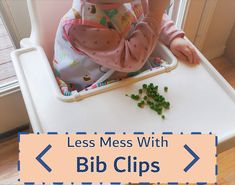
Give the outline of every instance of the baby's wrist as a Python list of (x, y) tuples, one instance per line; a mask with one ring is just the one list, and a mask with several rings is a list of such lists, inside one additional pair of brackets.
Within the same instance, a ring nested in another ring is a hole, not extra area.
[(179, 36), (178, 37), (174, 37), (171, 42), (183, 39), (185, 38)]
[(173, 38), (172, 38), (169, 43), (170, 48), (172, 44), (176, 42), (181, 42), (179, 41), (183, 39), (184, 41), (184, 35), (183, 37), (181, 36), (177, 36)]

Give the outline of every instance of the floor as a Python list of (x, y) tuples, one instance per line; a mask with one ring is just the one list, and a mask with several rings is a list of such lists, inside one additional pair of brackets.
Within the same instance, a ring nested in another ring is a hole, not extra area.
[(14, 136), (4, 141), (0, 141), (0, 185), (13, 185), (17, 184), (18, 174), (17, 168), (16, 164), (18, 160), (18, 146), (17, 137), (15, 136), (14, 138)]
[(0, 86), (6, 83), (8, 83), (14, 80), (16, 80), (16, 76), (14, 70), (10, 57), (10, 53), (14, 50), (14, 47), (10, 39), (7, 31), (6, 30), (2, 20), (0, 16)]
[(224, 56), (217, 58), (212, 60), (211, 63), (220, 73), (231, 85), (232, 86), (235, 88), (235, 64), (234, 64)]

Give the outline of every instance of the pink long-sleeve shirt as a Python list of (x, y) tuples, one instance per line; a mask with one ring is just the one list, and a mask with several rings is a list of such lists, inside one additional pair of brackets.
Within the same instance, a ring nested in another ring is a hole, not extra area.
[(146, 17), (137, 24), (135, 29), (128, 38), (122, 37), (116, 30), (105, 28), (96, 28), (88, 26), (73, 25), (70, 30), (70, 38), (73, 42), (72, 44), (77, 48), (85, 53), (97, 63), (108, 68), (113, 69), (117, 71), (124, 72), (131, 72), (139, 70), (145, 64), (146, 60), (149, 56), (154, 48), (158, 39), (167, 46), (169, 46), (172, 40), (177, 37), (183, 37), (184, 33), (176, 28), (173, 21), (164, 13), (161, 26), (160, 28), (156, 27), (157, 23), (154, 19)]
[[(150, 17), (139, 17), (144, 14), (139, 10), (137, 5), (133, 6), (136, 19), (135, 26), (130, 30), (131, 27), (126, 26), (134, 23), (127, 13), (127, 18), (117, 14), (118, 11), (122, 13), (126, 10), (116, 7), (117, 11), (112, 18), (112, 29), (107, 25), (94, 21), (94, 14), (96, 19), (104, 18), (99, 9), (100, 7), (92, 3), (84, 4), (75, 0), (74, 7), (64, 18), (61, 23), (57, 33), (57, 37), (55, 47), (55, 68), (59, 76), (66, 82), (76, 84), (82, 87), (89, 86), (102, 76), (106, 72), (110, 69), (125, 73), (134, 72), (142, 68), (155, 47), (156, 43), (158, 39), (167, 46), (169, 46), (172, 40), (177, 37), (183, 37), (185, 33), (175, 28), (174, 24), (165, 13), (164, 13), (160, 28), (158, 22), (154, 19)], [(83, 19), (84, 13), (83, 11), (88, 11), (89, 20)], [(100, 9), (110, 10), (110, 7), (105, 6)], [(119, 19), (123, 19), (124, 23), (119, 21)], [(126, 25), (119, 29), (120, 25)], [(68, 48), (70, 48), (70, 53), (68, 52)], [(111, 10), (115, 9), (113, 6)], [(128, 34), (124, 33), (126, 30)], [(99, 69), (98, 71), (93, 68)], [(115, 21), (115, 16), (117, 17)]]

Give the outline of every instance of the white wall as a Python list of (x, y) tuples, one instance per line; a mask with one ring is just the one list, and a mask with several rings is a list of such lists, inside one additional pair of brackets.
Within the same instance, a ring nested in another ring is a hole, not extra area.
[(18, 90), (18, 92), (10, 94), (9, 95), (0, 97), (0, 135), (11, 130), (25, 125), (29, 123), (29, 119), (26, 111), (25, 106), (21, 93)]
[(206, 1), (204, 0), (189, 0), (189, 3), (186, 12), (186, 14), (184, 22), (183, 29), (185, 32), (187, 37), (195, 44), (196, 37), (198, 37), (198, 29), (200, 25), (201, 21), (201, 19)]
[(235, 22), (233, 28), (233, 29), (230, 35), (227, 43), (225, 55), (229, 60), (235, 64)]
[(232, 29), (233, 25), (235, 21), (235, 0), (218, 0), (214, 14), (211, 22), (209, 28), (204, 45), (202, 51), (207, 58), (210, 59), (215, 58), (220, 56), (224, 53), (226, 46), (227, 41)]

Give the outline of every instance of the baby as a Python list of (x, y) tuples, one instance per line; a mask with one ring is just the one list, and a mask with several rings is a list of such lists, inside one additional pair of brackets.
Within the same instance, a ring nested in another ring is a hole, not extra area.
[(72, 9), (63, 17), (59, 26), (55, 42), (55, 54), (54, 65), (56, 78), (64, 95), (71, 95), (70, 91), (75, 89), (79, 91), (90, 86), (99, 80), (118, 79), (128, 76), (128, 73), (135, 72), (144, 67), (158, 40), (170, 48), (174, 55), (180, 59), (185, 60), (192, 64), (199, 64), (199, 59), (197, 53), (184, 38), (184, 32), (177, 30), (173, 23), (164, 12), (168, 0), (74, 0)]

